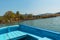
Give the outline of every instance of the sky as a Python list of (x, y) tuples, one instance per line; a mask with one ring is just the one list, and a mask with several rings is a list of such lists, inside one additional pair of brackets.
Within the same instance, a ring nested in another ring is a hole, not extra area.
[(39, 14), (49, 13), (53, 13), (60, 12), (60, 0), (0, 0), (0, 14), (1, 16), (5, 14), (5, 12), (9, 11), (13, 11), (14, 12), (18, 11), (23, 14), (27, 13), (30, 14), (28, 13), (38, 15)]

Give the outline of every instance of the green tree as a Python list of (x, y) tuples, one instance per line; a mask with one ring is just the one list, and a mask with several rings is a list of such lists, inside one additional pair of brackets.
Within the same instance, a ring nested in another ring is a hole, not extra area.
[(28, 18), (32, 18), (34, 16), (32, 14), (28, 14)]
[(22, 20), (26, 17), (25, 16), (21, 14), (20, 17), (21, 21)]
[(7, 11), (4, 15), (3, 17), (4, 19), (5, 20), (10, 23), (16, 20), (14, 19), (15, 17), (15, 13), (11, 11)]
[(12, 11), (8, 11), (4, 14), (4, 18), (5, 17), (10, 20), (10, 18), (14, 18), (15, 17), (15, 13), (12, 12)]
[(20, 12), (19, 14), (19, 11), (16, 12), (16, 17), (20, 19), (20, 20), (24, 19), (24, 14), (23, 16)]
[(18, 10), (16, 13), (16, 17), (19, 18), (20, 18), (20, 14)]

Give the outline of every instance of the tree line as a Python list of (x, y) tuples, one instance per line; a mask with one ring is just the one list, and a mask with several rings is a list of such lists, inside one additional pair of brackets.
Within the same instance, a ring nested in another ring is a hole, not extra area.
[(21, 14), (18, 10), (15, 14), (13, 11), (9, 11), (5, 12), (6, 13), (2, 16), (0, 16), (0, 24), (11, 23), (18, 22), (22, 21), (27, 20), (40, 19), (48, 18), (60, 16), (60, 12), (52, 14), (53, 13), (48, 14), (50, 13), (46, 14), (35, 15), (29, 14)]
[(7, 11), (3, 16), (0, 16), (0, 23), (11, 23), (20, 21), (25, 20), (33, 19), (32, 16), (32, 14), (22, 14), (18, 12), (20, 11), (18, 11), (15, 13), (11, 11)]

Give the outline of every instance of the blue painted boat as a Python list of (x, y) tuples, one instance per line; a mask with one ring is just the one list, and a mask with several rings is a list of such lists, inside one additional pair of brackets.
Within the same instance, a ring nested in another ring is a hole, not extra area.
[(30, 26), (24, 25), (14, 25), (12, 26), (8, 26), (1, 28), (0, 29), (0, 40), (60, 40), (60, 33), (59, 32), (55, 32), (48, 30), (36, 28)]

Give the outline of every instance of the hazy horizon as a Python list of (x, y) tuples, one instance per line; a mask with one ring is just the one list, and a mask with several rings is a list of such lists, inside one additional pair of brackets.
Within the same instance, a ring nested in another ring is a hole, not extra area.
[(5, 15), (3, 14), (7, 11), (11, 11), (15, 12), (18, 11), (22, 13), (23, 14), (27, 13), (31, 13), (37, 15), (38, 14), (51, 13), (60, 12), (60, 0), (0, 0), (0, 16)]

